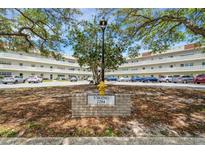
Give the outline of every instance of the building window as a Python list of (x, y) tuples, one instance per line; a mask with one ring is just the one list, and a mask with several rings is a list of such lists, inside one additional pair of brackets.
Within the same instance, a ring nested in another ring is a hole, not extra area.
[(10, 62), (0, 61), (0, 64), (7, 65), (11, 65), (11, 63)]
[(145, 70), (145, 67), (141, 68), (144, 70)]
[(202, 62), (202, 65), (205, 66), (205, 62)]
[(159, 66), (159, 68), (162, 68), (162, 66)]
[(185, 67), (193, 66), (193, 63), (188, 63), (184, 65), (186, 66)]
[(35, 67), (34, 63), (33, 65), (32, 63), (31, 67)]
[(19, 63), (20, 66), (23, 66), (23, 63)]
[(170, 68), (173, 68), (173, 65), (170, 65)]
[(10, 72), (0, 72), (0, 76), (11, 76), (13, 74)]
[(54, 66), (50, 66), (50, 69), (54, 68), (52, 67)]
[(39, 67), (43, 68), (45, 66), (42, 65)]
[(154, 67), (151, 67), (151, 69), (154, 69)]
[(180, 64), (180, 67), (184, 67), (184, 64)]
[(23, 78), (23, 73), (20, 73), (19, 76)]

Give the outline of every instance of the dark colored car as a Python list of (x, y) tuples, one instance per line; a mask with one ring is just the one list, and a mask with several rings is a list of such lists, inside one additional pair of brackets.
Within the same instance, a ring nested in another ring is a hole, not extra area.
[(141, 82), (143, 78), (139, 77), (132, 77), (131, 80), (133, 82)]
[(144, 82), (158, 82), (158, 79), (154, 77), (144, 77), (144, 79), (143, 77), (141, 81)]
[(108, 77), (104, 79), (107, 81), (118, 81), (118, 78), (114, 77)]
[(201, 83), (205, 83), (205, 74), (201, 74), (201, 75), (196, 76), (194, 80), (194, 83), (200, 84)]

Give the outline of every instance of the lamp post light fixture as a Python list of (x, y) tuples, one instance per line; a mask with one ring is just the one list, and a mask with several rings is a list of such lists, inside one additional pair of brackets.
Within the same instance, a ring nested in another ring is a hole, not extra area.
[(100, 26), (102, 30), (102, 60), (101, 58), (102, 62), (101, 60), (101, 66), (102, 76), (101, 81), (104, 82), (104, 75), (105, 66), (104, 62), (105, 64), (104, 59), (104, 55), (105, 51), (104, 44), (104, 35), (107, 24), (107, 20), (106, 22), (105, 18), (102, 18), (100, 21)]
[(102, 30), (102, 52), (101, 71), (102, 71), (101, 74), (101, 81), (99, 85), (97, 86), (99, 91), (99, 95), (102, 96), (106, 95), (105, 94), (105, 90), (107, 86), (105, 85), (104, 80), (104, 69), (105, 71), (104, 56), (105, 51), (104, 44), (104, 35), (107, 24), (107, 22), (103, 17), (102, 20), (101, 19), (99, 24)]

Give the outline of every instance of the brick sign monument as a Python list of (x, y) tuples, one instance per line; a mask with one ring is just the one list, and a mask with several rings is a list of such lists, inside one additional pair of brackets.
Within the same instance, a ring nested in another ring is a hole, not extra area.
[(101, 95), (95, 94), (80, 93), (78, 94), (73, 94), (72, 97), (72, 117), (97, 117), (116, 116), (129, 116), (131, 112), (131, 105), (130, 94), (118, 94), (99, 96)]

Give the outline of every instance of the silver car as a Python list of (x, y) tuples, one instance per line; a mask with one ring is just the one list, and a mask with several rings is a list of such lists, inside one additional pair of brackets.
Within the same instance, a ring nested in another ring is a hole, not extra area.
[(173, 79), (173, 82), (176, 83), (192, 83), (194, 79), (194, 77), (189, 75), (185, 75), (183, 76), (177, 77)]
[(25, 82), (25, 78), (24, 80), (23, 78), (19, 76), (14, 76), (16, 77), (5, 77), (2, 81), (3, 84), (14, 83), (12, 84), (19, 83), (24, 83)]
[(131, 81), (131, 78), (125, 77), (127, 78), (124, 77), (122, 77), (117, 81), (122, 82), (127, 82)]

